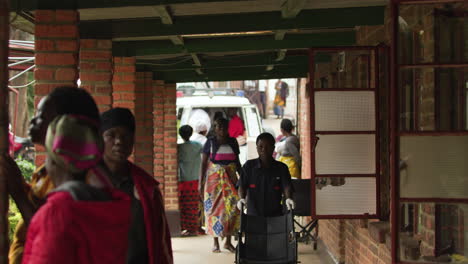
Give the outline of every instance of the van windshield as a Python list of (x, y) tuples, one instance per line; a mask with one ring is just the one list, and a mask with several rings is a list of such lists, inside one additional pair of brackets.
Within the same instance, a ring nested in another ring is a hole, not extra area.
[(259, 123), (257, 109), (254, 107), (246, 107), (245, 110), (245, 117), (244, 122), (246, 125), (247, 132), (249, 136), (253, 136), (254, 137), (258, 136), (261, 132), (260, 124)]

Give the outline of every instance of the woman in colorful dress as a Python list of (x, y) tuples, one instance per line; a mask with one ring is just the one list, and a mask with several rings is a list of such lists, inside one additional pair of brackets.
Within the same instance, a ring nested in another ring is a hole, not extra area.
[(225, 118), (220, 118), (215, 121), (214, 126), (215, 136), (208, 139), (203, 149), (203, 153), (200, 180), (200, 191), (205, 194), (203, 198), (205, 215), (206, 232), (214, 237), (214, 243), (212, 251), (215, 253), (220, 253), (219, 241), (219, 237), (227, 239), (223, 247), (231, 252), (235, 252), (235, 248), (231, 242), (231, 236), (235, 234), (239, 227), (240, 223), (240, 212), (236, 209), (236, 204), (239, 198), (236, 186), (238, 179), (236, 172), (240, 174), (241, 168), (239, 157), (239, 146), (235, 138), (229, 137), (228, 130), (228, 122)]
[(300, 146), (300, 142), (298, 137), (292, 133), (294, 127), (291, 120), (287, 119), (283, 119), (280, 125), (282, 135), (284, 136), (276, 146), (275, 152), (277, 153), (277, 160), (284, 163), (288, 166), (291, 177), (295, 179), (301, 179), (301, 165)]
[(288, 96), (289, 92), (287, 83), (282, 81), (280, 78), (276, 84), (275, 83), (275, 88), (276, 92), (274, 100), (274, 114), (277, 115), (277, 119), (283, 118), (284, 116), (284, 109), (286, 106), (286, 99)]

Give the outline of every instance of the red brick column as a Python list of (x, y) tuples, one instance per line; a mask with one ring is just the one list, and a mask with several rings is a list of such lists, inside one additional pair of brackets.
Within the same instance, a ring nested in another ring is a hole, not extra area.
[(80, 42), (80, 75), (81, 87), (89, 91), (94, 98), (101, 112), (108, 110), (112, 107), (112, 40), (81, 39)]
[(298, 129), (297, 133), (300, 135), (301, 153), (302, 159), (303, 161), (301, 171), (301, 177), (304, 179), (311, 179), (311, 170), (310, 163), (311, 155), (310, 124), (310, 119), (311, 115), (310, 111), (309, 86), (307, 85), (308, 81), (305, 77), (300, 80), (299, 94), (298, 99), (299, 99), (300, 111), (298, 115)]
[[(127, 108), (132, 111), (133, 114), (135, 114), (135, 101), (136, 81), (135, 57), (114, 57), (114, 73), (112, 79), (112, 108), (118, 107)], [(129, 157), (129, 160), (134, 161), (134, 153)]]
[(165, 84), (164, 109), (164, 171), (165, 193), (165, 197), (166, 209), (173, 210), (178, 210), (179, 208), (177, 184), (178, 183), (177, 176), (177, 128), (176, 105), (176, 84)]
[[(8, 123), (8, 91), (7, 87), (8, 79), (8, 51), (9, 29), (9, 7), (8, 5), (9, 1), (5, 0), (0, 0), (0, 154), (8, 154), (9, 143), (7, 139)], [(0, 171), (0, 194), (1, 192), (0, 202), (0, 264), (8, 264), (8, 247), (9, 243), (8, 238), (8, 202), (7, 181), (6, 183), (7, 176)]]
[(164, 124), (164, 100), (165, 88), (164, 81), (158, 80), (152, 81), (153, 99), (153, 125), (154, 129), (153, 138), (153, 152), (154, 176), (156, 180), (160, 182), (160, 188), (164, 195), (165, 186), (164, 177)]
[[(76, 86), (78, 75), (78, 48), (79, 44), (78, 27), (79, 13), (74, 10), (36, 10), (35, 15), (36, 22), (35, 29), (35, 65), (34, 76), (36, 81), (35, 88), (35, 106), (43, 96), (47, 94), (56, 87), (65, 85), (72, 86)], [(36, 148), (36, 165), (44, 164), (45, 154), (43, 148)]]
[(112, 80), (113, 93), (112, 94), (113, 100), (112, 107), (118, 107), (129, 108), (135, 114), (135, 97), (136, 81), (135, 58), (133, 57), (114, 57), (114, 72)]
[(152, 114), (153, 110), (152, 89), (152, 72), (136, 72), (136, 92), (135, 109), (136, 127), (135, 150), (135, 163), (151, 175), (153, 175), (153, 118)]

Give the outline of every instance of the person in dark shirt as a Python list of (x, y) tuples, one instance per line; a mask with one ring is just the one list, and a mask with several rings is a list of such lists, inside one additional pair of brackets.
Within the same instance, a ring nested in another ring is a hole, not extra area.
[(271, 134), (267, 133), (263, 133), (258, 136), (256, 141), (259, 158), (248, 161), (244, 164), (239, 183), (239, 193), (240, 199), (237, 204), (239, 210), (246, 205), (248, 215), (265, 216), (278, 216), (283, 214), (283, 208), (282, 203), (284, 195), (287, 210), (293, 210), (295, 205), (291, 193), (291, 177), (288, 168), (284, 163), (274, 160), (272, 155), (274, 150), (275, 140)]

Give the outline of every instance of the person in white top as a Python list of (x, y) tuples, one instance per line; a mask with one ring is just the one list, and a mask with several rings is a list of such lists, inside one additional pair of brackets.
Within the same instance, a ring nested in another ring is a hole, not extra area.
[(208, 130), (206, 124), (205, 124), (202, 122), (197, 122), (194, 126), (194, 132), (190, 138), (190, 141), (195, 141), (199, 143), (200, 143), (203, 147), (207, 140), (207, 139), (206, 135)]
[(206, 143), (207, 139), (206, 135), (210, 129), (211, 125), (211, 121), (209, 116), (207, 112), (202, 109), (194, 109), (191, 113), (188, 121), (188, 125), (190, 125), (194, 130), (194, 132), (190, 138), (191, 141), (196, 141), (203, 145), (202, 146)]

